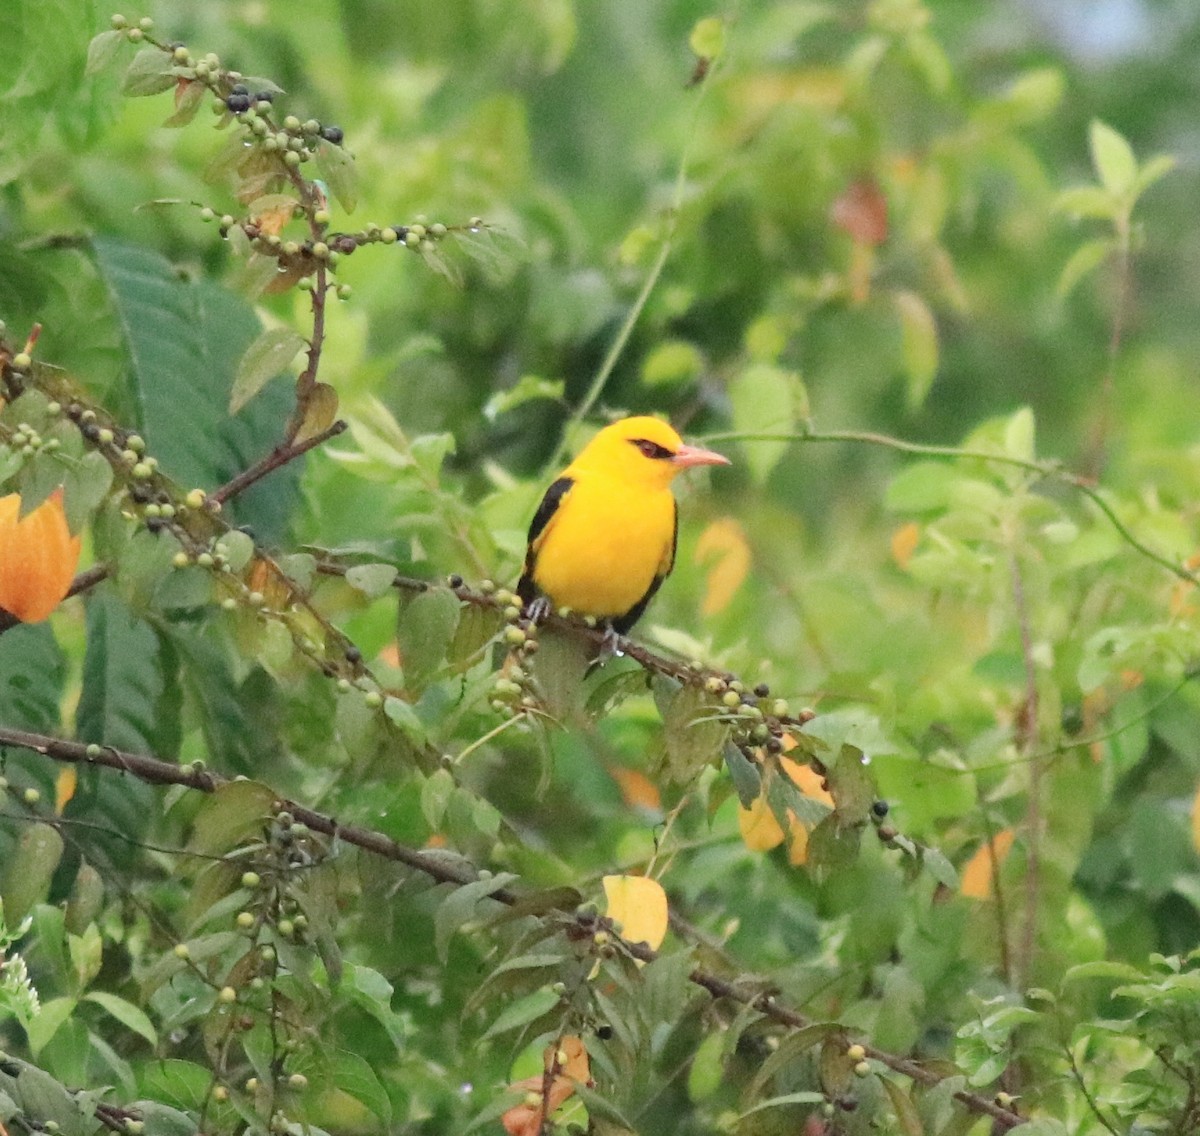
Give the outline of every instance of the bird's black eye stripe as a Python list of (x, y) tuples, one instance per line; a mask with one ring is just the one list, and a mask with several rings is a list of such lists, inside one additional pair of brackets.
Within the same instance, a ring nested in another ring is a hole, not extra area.
[(667, 460), (674, 457), (673, 451), (652, 441), (645, 439), (631, 439), (631, 444), (637, 447), (645, 457), (658, 460)]

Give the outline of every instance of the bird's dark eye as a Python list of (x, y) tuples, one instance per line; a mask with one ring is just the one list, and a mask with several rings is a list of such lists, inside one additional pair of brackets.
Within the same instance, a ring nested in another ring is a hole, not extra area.
[(652, 441), (645, 439), (631, 439), (632, 444), (647, 458), (658, 460), (668, 460), (674, 456), (673, 451)]

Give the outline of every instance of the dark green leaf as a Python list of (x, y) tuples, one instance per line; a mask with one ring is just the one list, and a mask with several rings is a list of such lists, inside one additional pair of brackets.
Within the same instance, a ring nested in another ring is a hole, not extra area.
[(495, 1019), (485, 1034), (484, 1038), (490, 1038), (525, 1026), (546, 1014), (559, 1004), (560, 996), (549, 988), (542, 988), (508, 1005)]
[(63, 854), (64, 846), (63, 840), (57, 829), (42, 823), (28, 825), (21, 834), (14, 851), (10, 853), (4, 866), (0, 893), (5, 921), (10, 928), (17, 927), (28, 912), (48, 894), (51, 880)]
[(413, 597), (402, 611), (398, 624), (398, 647), (405, 680), (405, 688), (415, 697), (434, 676), (446, 656), (456, 630), (462, 604), (452, 593), (441, 589), (433, 589)]
[(49, 624), (43, 623), (35, 625), (20, 624), (0, 635), (0, 722), (7, 726), (43, 733), (55, 733), (60, 723), (59, 703), (65, 680), (64, 660)]
[[(158, 253), (110, 240), (93, 242), (96, 263), (124, 334), (130, 402), (138, 408), (138, 425), (166, 472), (187, 487), (216, 488), (250, 465), (275, 445), (291, 408), (292, 396), (285, 384), (273, 384), (235, 417), (227, 416), (227, 402), (239, 362), (262, 329), (251, 307), (238, 297), (206, 281), (186, 281)], [(295, 501), (299, 464), (294, 462), (253, 487), (226, 508), (237, 520), (252, 524), (261, 540), (281, 540)]]
[(734, 788), (743, 807), (749, 808), (760, 794), (762, 781), (757, 766), (747, 758), (741, 750), (731, 742), (726, 742), (723, 752), (725, 763), (729, 771)]

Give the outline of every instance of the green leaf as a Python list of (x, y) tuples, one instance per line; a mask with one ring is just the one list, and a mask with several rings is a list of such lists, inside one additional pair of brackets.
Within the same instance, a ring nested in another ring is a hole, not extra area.
[(1178, 164), (1178, 160), (1173, 155), (1156, 155), (1145, 163), (1139, 170), (1135, 185), (1135, 192), (1139, 196), (1148, 188), (1168, 174), (1174, 171)]
[(729, 771), (734, 788), (743, 807), (750, 808), (761, 792), (761, 777), (757, 766), (747, 758), (739, 748), (731, 742), (727, 741), (723, 750), (724, 761)]
[(177, 79), (170, 54), (154, 47), (146, 47), (135, 55), (127, 70), (122, 83), (122, 93), (130, 97), (141, 97), (153, 95), (169, 90), (176, 85)]
[(271, 379), (283, 375), (296, 356), (305, 347), (305, 341), (292, 327), (274, 327), (263, 332), (246, 350), (237, 369), (229, 400), (229, 411), (231, 415), (237, 414)]
[(485, 1040), (525, 1026), (546, 1014), (560, 1003), (560, 996), (549, 988), (542, 988), (508, 1005), (494, 1021), (484, 1035)]
[(1097, 186), (1080, 186), (1067, 189), (1059, 194), (1054, 203), (1055, 209), (1078, 218), (1113, 220), (1120, 210), (1120, 204), (1109, 191)]
[(1061, 981), (1064, 986), (1070, 983), (1088, 979), (1101, 978), (1128, 983), (1142, 981), (1146, 977), (1144, 973), (1130, 964), (1111, 960), (1095, 960), (1070, 967), (1063, 975)]
[(724, 1075), (724, 1038), (721, 1032), (714, 1031), (707, 1036), (697, 1048), (690, 1067), (687, 1080), (687, 1097), (694, 1102), (702, 1101), (712, 1096), (717, 1090)]
[(822, 1104), (825, 1100), (824, 1094), (816, 1091), (799, 1091), (774, 1097), (760, 1103), (742, 1113), (738, 1117), (739, 1122), (757, 1113), (774, 1108), (803, 1105)]
[(893, 1110), (900, 1125), (900, 1129), (904, 1136), (925, 1136), (925, 1130), (919, 1112), (910, 1095), (901, 1085), (886, 1076), (881, 1081), (892, 1105)]
[(49, 623), (35, 624), (18, 624), (0, 635), (0, 722), (9, 727), (44, 733), (56, 733), (60, 722), (60, 703), (65, 681), (65, 661)]
[(681, 340), (669, 340), (658, 345), (651, 351), (642, 364), (642, 382), (650, 387), (669, 386), (690, 382), (698, 378), (704, 369), (704, 359), (699, 349), (692, 343)]
[[(287, 384), (271, 384), (235, 417), (227, 414), (228, 396), (244, 353), (263, 331), (251, 305), (207, 280), (183, 280), (168, 261), (152, 251), (105, 238), (92, 242), (97, 269), (111, 301), (129, 363), (125, 373), (128, 400), (136, 409), (137, 425), (166, 473), (186, 487), (213, 487), (223, 484), (269, 451), (276, 443), (293, 404)], [(272, 474), (226, 505), (226, 516), (251, 525), (261, 541), (282, 541), (296, 499), (301, 462), (297, 461)]]
[(663, 718), (667, 770), (672, 779), (679, 784), (690, 784), (702, 768), (721, 758), (729, 732), (729, 724), (715, 718), (717, 711), (711, 698), (692, 685), (678, 686), (656, 678), (652, 687)]
[(47, 896), (52, 878), (64, 852), (64, 842), (57, 829), (42, 823), (33, 823), (24, 829), (14, 849), (9, 850), (0, 881), (0, 897), (6, 922), (11, 927), (17, 927), (34, 906)]
[(774, 1076), (806, 1053), (815, 1045), (821, 1042), (840, 1028), (836, 1023), (815, 1023), (789, 1033), (780, 1039), (779, 1047), (767, 1056), (758, 1069), (747, 1093), (752, 1098), (764, 1090)]
[(394, 565), (383, 563), (371, 563), (353, 566), (346, 571), (345, 578), (349, 585), (362, 593), (369, 599), (376, 599), (390, 592), (397, 573)]
[(921, 296), (909, 290), (900, 290), (893, 293), (893, 300), (900, 320), (903, 364), (907, 380), (906, 395), (909, 410), (915, 410), (922, 405), (937, 373), (939, 350), (937, 326), (932, 313)]
[(220, 786), (207, 798), (196, 818), (187, 850), (206, 856), (223, 855), (262, 830), (268, 818), (273, 812), (276, 795), (270, 787), (257, 782), (247, 780), (229, 782)]
[(383, 1085), (371, 1065), (359, 1054), (343, 1050), (335, 1050), (327, 1054), (331, 1079), (335, 1086), (364, 1105), (386, 1126), (390, 1126), (392, 1118), (391, 1102)]
[(106, 69), (115, 58), (126, 37), (123, 31), (112, 29), (100, 33), (93, 37), (88, 46), (85, 76), (91, 77)]
[(76, 1011), (77, 999), (68, 996), (56, 998), (44, 1003), (27, 1027), (30, 1050), (36, 1059), (44, 1048), (53, 1038), (63, 1024)]
[(318, 144), (317, 155), (317, 166), (333, 195), (348, 214), (354, 212), (358, 199), (358, 178), (353, 155), (341, 146), (324, 141)]
[(922, 846), (920, 854), (921, 864), (937, 882), (952, 890), (957, 891), (959, 884), (959, 875), (950, 860), (938, 849), (928, 846)]
[(87, 641), (82, 688), (77, 716), (77, 732), (82, 739), (136, 752), (152, 752), (168, 758), (178, 751), (180, 733), (179, 704), (173, 652), (151, 625), (135, 615), (110, 586), (96, 589), (87, 599)]
[(1093, 166), (1103, 187), (1116, 197), (1123, 198), (1133, 189), (1137, 173), (1137, 163), (1131, 147), (1123, 136), (1099, 119), (1093, 119), (1089, 128), (1089, 143)]
[(142, 1037), (153, 1046), (157, 1046), (157, 1033), (149, 1017), (137, 1006), (113, 994), (100, 991), (93, 991), (85, 995), (85, 1000), (95, 1003), (128, 1029)]
[(139, 1100), (132, 1103), (129, 1107), (137, 1112), (145, 1126), (144, 1131), (159, 1136), (194, 1136), (198, 1130), (197, 1122), (184, 1112), (155, 1100)]
[(1055, 288), (1056, 296), (1061, 300), (1065, 300), (1082, 280), (1107, 260), (1115, 250), (1114, 241), (1110, 238), (1097, 238), (1084, 243), (1076, 249), (1068, 259), (1061, 272)]
[[(768, 363), (757, 362), (746, 367), (730, 382), (728, 391), (732, 409), (733, 427), (737, 432), (751, 434), (788, 434), (796, 431), (798, 419), (804, 416), (806, 399), (800, 375)], [(768, 441), (745, 441), (746, 462), (752, 477), (759, 484), (764, 482), (788, 448), (788, 440)]]
[(434, 676), (445, 658), (455, 633), (462, 605), (454, 594), (442, 589), (431, 589), (412, 598), (403, 608), (397, 626), (398, 648), (407, 691), (416, 696)]
[(484, 405), (483, 414), (489, 420), (494, 420), (501, 415), (531, 401), (540, 400), (562, 401), (565, 384), (562, 380), (549, 380), (536, 375), (524, 373), (512, 387), (492, 394)]
[(434, 920), (435, 948), (441, 963), (446, 964), (450, 940), (463, 924), (476, 916), (480, 903), (517, 878), (513, 873), (500, 873), (494, 876), (488, 876), (456, 888), (444, 899), (438, 908)]

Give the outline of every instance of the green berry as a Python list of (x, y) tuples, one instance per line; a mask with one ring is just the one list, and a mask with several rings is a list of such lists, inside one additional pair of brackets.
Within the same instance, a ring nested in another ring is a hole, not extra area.
[(253, 927), (255, 921), (255, 917), (253, 913), (249, 911), (240, 911), (236, 918), (236, 925), (241, 929), (247, 930)]
[(375, 709), (381, 706), (383, 701), (382, 695), (377, 691), (368, 691), (364, 696), (364, 704), (371, 709)]
[(144, 31), (149, 31), (153, 29), (154, 23), (153, 19), (149, 17), (144, 17), (139, 20), (139, 27)]
[(391, 244), (396, 242), (398, 238), (394, 229), (390, 228), (381, 230), (380, 237), (381, 242), (385, 244)]
[(26, 789), (23, 794), (23, 798), (26, 803), (31, 805), (36, 804), (40, 801), (41, 797), (40, 791), (32, 787)]
[(190, 563), (190, 558), (187, 553), (181, 550), (174, 555), (172, 559), (172, 566), (178, 569), (187, 567)]
[(144, 32), (138, 28), (128, 29), (127, 36), (130, 42), (141, 42), (144, 38)]
[(261, 884), (261, 877), (257, 872), (251, 871), (246, 871), (241, 878), (241, 883), (243, 887), (251, 889), (256, 888)]
[(14, 370), (21, 371), (26, 371), (31, 367), (32, 361), (30, 354), (23, 351), (14, 355), (11, 361), (11, 365)]
[(97, 435), (97, 441), (103, 445), (110, 445), (114, 440), (114, 434), (112, 430), (108, 428), (101, 428)]
[(297, 168), (301, 162), (300, 155), (290, 150), (283, 155), (284, 164), (291, 168)]
[(186, 943), (177, 943), (173, 949), (173, 953), (175, 957), (181, 960), (188, 960), (190, 957), (190, 949)]
[(221, 1003), (228, 1004), (236, 1002), (237, 998), (237, 993), (234, 987), (230, 986), (223, 986), (218, 994), (218, 999)]
[(326, 209), (319, 209), (314, 212), (312, 219), (314, 223), (321, 226), (329, 224), (331, 217), (330, 212)]
[(777, 717), (786, 717), (789, 712), (789, 703), (784, 699), (778, 698), (773, 701), (771, 708), (771, 713)]
[(297, 1073), (292, 1073), (288, 1079), (288, 1083), (291, 1088), (298, 1089), (306, 1088), (308, 1084), (308, 1080), (303, 1074)]
[(128, 23), (127, 19), (124, 15), (118, 14), (113, 14), (110, 19), (111, 27), (117, 30), (122, 30), (127, 27)]
[(731, 708), (736, 707), (740, 705), (740, 697), (736, 691), (730, 689), (724, 693), (721, 700), (724, 705)]

